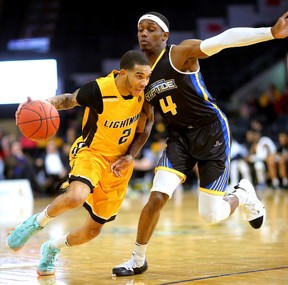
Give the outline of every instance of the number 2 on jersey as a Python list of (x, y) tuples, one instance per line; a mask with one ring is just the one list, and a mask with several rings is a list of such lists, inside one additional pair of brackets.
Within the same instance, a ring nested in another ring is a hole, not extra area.
[(127, 141), (127, 139), (131, 133), (132, 129), (131, 131), (131, 128), (127, 128), (129, 129), (124, 130), (122, 134), (123, 134), (120, 138), (118, 142), (119, 145)]

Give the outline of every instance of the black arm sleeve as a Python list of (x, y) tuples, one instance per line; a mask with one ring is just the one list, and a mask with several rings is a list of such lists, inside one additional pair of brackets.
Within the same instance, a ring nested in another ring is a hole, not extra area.
[(77, 95), (77, 101), (79, 105), (95, 109), (99, 115), (103, 112), (103, 102), (101, 92), (99, 87), (96, 81), (92, 80), (85, 83), (85, 84), (81, 86)]

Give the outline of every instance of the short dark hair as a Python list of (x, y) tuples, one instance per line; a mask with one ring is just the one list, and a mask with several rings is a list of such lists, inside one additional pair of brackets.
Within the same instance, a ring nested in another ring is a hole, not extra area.
[(165, 23), (169, 30), (170, 30), (170, 25), (168, 20), (163, 14), (153, 11), (149, 12), (148, 12), (142, 15), (150, 14), (158, 17), (159, 18)]
[(150, 65), (148, 58), (141, 52), (136, 50), (129, 50), (121, 57), (120, 64), (120, 69), (124, 69), (131, 70), (133, 69), (135, 65)]

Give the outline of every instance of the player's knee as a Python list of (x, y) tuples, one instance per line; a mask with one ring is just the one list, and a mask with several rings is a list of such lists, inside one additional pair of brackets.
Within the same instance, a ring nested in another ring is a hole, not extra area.
[(209, 212), (205, 210), (200, 210), (199, 213), (200, 217), (207, 223), (213, 225), (211, 224), (216, 224), (220, 222), (222, 219), (221, 215), (216, 211), (209, 211)]
[(70, 207), (71, 208), (75, 208), (83, 204), (85, 201), (85, 200), (81, 198), (83, 197), (77, 197), (69, 195), (71, 196), (67, 197), (66, 201), (66, 205)]
[(101, 233), (102, 225), (101, 227), (97, 226), (99, 227), (92, 228), (88, 231), (87, 232), (87, 236), (89, 239), (90, 240), (95, 238)]
[(199, 197), (199, 214), (202, 218), (205, 221), (209, 224), (216, 224), (225, 219), (228, 218), (231, 212), (231, 208), (229, 203), (222, 198), (224, 197), (209, 194), (202, 192), (200, 192)]
[(78, 182), (71, 182), (68, 191), (63, 194), (62, 194), (65, 201), (65, 205), (71, 208), (74, 208), (83, 205), (87, 198), (90, 193), (90, 189), (86, 184)]
[(152, 191), (149, 198), (149, 205), (155, 209), (162, 209), (166, 203), (166, 202), (169, 198), (169, 196), (167, 194), (156, 191)]
[(79, 194), (80, 195), (74, 195), (76, 194), (71, 191), (69, 191), (61, 195), (65, 196), (65, 205), (71, 208), (75, 208), (79, 206), (83, 205), (83, 204), (87, 198), (87, 196)]

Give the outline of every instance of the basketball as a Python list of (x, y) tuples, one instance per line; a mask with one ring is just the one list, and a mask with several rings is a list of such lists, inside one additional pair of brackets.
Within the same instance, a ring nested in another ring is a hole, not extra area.
[(60, 119), (58, 111), (52, 104), (47, 101), (35, 100), (36, 101), (31, 101), (23, 105), (19, 112), (17, 120), (18, 122), (18, 126), (22, 134), (27, 138), (33, 141), (44, 141), (55, 135), (57, 133), (60, 123)]

